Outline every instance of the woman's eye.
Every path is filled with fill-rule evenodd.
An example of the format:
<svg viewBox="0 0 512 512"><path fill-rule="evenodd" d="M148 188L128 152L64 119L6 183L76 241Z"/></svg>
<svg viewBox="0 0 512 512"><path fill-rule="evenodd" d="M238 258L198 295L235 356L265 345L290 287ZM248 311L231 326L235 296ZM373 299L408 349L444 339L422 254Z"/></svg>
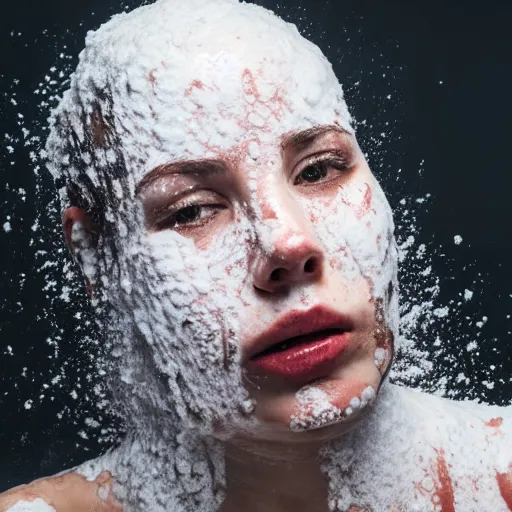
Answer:
<svg viewBox="0 0 512 512"><path fill-rule="evenodd" d="M220 210L226 207L222 205L190 205L179 209L164 218L157 223L157 228L160 230L168 228L173 229L202 226L212 219Z"/></svg>
<svg viewBox="0 0 512 512"><path fill-rule="evenodd" d="M329 176L330 171L338 172L346 169L347 165L343 162L336 160L327 159L325 160L317 161L305 167L297 176L294 181L294 185L306 184L310 184L323 181Z"/></svg>
<svg viewBox="0 0 512 512"><path fill-rule="evenodd" d="M188 206L177 211L172 217L172 219L176 225L186 224L192 222L196 221L200 218L201 212L201 207L196 205L191 205L193 206Z"/></svg>

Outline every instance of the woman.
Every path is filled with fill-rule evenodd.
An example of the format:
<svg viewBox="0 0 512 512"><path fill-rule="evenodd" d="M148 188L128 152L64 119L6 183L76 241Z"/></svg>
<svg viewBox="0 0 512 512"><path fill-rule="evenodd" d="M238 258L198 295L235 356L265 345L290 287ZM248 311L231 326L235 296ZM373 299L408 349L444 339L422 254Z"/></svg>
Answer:
<svg viewBox="0 0 512 512"><path fill-rule="evenodd" d="M50 166L66 207L63 218L66 241L81 266L104 329L111 391L129 435L117 449L59 478L46 480L8 493L0 507L27 510L37 497L56 510L131 510L314 511L381 510L512 511L510 411L493 407L459 404L395 387L384 381L392 361L398 321L397 264L391 210L356 141L341 87L320 50L302 38L295 28L259 7L230 0L162 1L115 18L89 36L72 83L55 112L47 148Z"/></svg>

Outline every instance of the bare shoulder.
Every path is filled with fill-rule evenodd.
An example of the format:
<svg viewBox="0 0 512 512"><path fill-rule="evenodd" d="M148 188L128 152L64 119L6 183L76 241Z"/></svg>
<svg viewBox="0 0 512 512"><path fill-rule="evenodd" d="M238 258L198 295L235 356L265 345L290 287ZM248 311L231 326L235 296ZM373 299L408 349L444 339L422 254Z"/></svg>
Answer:
<svg viewBox="0 0 512 512"><path fill-rule="evenodd" d="M407 411L418 435L418 451L417 464L425 476L413 482L417 494L429 495L435 501L446 505L446 510L455 510L453 503L465 503L468 510L512 510L512 406L501 407L466 401L451 400L414 391L394 388L396 403Z"/></svg>
<svg viewBox="0 0 512 512"><path fill-rule="evenodd" d="M114 498L112 492L112 477L106 472L101 474L92 482L75 472L70 472L61 475L38 480L26 485L15 488L0 495L0 512L96 512L121 512L121 508Z"/></svg>

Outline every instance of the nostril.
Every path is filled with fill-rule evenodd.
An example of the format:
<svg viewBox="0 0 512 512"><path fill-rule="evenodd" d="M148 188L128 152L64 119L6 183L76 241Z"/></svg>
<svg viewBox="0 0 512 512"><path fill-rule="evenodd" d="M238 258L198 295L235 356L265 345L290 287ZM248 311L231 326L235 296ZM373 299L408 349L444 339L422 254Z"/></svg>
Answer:
<svg viewBox="0 0 512 512"><path fill-rule="evenodd" d="M304 272L307 273L311 273L315 272L317 266L316 262L314 258L309 258L304 265Z"/></svg>
<svg viewBox="0 0 512 512"><path fill-rule="evenodd" d="M270 280L274 282L276 282L281 281L283 277L283 273L284 269L282 269L278 268L278 269L273 270L270 275Z"/></svg>

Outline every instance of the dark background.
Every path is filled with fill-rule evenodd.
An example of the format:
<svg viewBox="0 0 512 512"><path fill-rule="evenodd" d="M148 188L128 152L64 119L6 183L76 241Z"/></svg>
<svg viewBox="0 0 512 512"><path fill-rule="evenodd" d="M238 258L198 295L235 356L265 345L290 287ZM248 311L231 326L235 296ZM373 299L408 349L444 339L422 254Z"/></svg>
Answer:
<svg viewBox="0 0 512 512"><path fill-rule="evenodd" d="M359 122L359 138L397 213L396 219L402 239L415 230L416 244L425 243L440 290L436 305L450 305L450 315L440 319L429 317L417 334L435 361L431 376L418 383L423 387L504 405L512 400L511 355L512 272L510 266L512 214L510 148L512 136L511 53L512 2L491 0L485 2L464 0L398 1L394 0L282 1L257 1L298 25L301 31L323 49L345 87L350 108ZM101 337L89 323L90 315L79 279L63 277L62 266L69 262L58 233L58 208L43 168L35 175L38 142L28 140L33 134L43 137L48 108L40 102L52 103L51 94L35 94L63 70L65 75L74 67L87 30L95 28L112 14L141 4L134 1L102 0L75 3L68 0L3 0L0 34L0 490L67 468L97 455L115 441L116 431L99 391L94 389L98 379L92 363ZM424 292L428 284L411 264L402 272L405 302ZM442 351L432 347L433 332L442 334ZM459 295L467 288L475 292L471 301L465 303ZM63 285L71 288L70 302L61 294ZM9 215L12 229L8 234L1 227ZM476 340L479 348L468 353L466 344ZM462 371L470 382L457 382L456 375ZM57 78L53 90L59 92L63 78ZM461 245L454 244L454 235L463 236ZM25 139L20 128L24 127L32 133ZM476 323L484 316L489 318L481 327ZM431 193L427 203L416 202Z"/></svg>

